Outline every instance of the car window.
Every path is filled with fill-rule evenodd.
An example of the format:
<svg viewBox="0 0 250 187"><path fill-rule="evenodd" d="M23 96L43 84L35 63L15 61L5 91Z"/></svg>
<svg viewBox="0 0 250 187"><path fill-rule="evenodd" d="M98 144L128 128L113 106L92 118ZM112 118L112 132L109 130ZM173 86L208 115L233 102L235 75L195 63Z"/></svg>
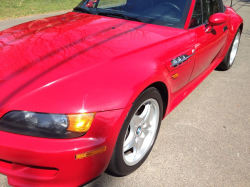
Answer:
<svg viewBox="0 0 250 187"><path fill-rule="evenodd" d="M191 20L189 26L189 28L193 28L198 26L204 23L208 22L209 17L213 14L216 13L220 12L219 1L220 0L196 0L195 8L194 9Z"/></svg>
<svg viewBox="0 0 250 187"><path fill-rule="evenodd" d="M159 25L170 26L172 27L183 28L186 20L187 15L189 11L191 0L84 0L78 7L86 10L85 12L102 15L104 16L115 17L126 19L130 18L130 19L135 21L137 20L145 23L149 23Z"/></svg>
<svg viewBox="0 0 250 187"><path fill-rule="evenodd" d="M195 6L192 16L189 26L189 28L192 28L202 24L203 23L202 14L202 7L201 0L197 0Z"/></svg>
<svg viewBox="0 0 250 187"><path fill-rule="evenodd" d="M203 23L206 23L211 15L215 13L221 12L218 10L220 10L219 5L219 0L202 0L203 10Z"/></svg>

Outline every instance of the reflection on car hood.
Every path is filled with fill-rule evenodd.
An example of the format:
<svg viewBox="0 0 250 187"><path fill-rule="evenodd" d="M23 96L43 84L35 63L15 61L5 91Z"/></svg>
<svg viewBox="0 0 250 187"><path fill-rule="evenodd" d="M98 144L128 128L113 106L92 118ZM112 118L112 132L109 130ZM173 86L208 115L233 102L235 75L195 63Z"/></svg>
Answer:
<svg viewBox="0 0 250 187"><path fill-rule="evenodd" d="M75 103L71 104L77 108L69 110L71 112L80 111L77 109L82 108L82 104L79 100L84 101L88 95L93 95L96 89L88 87L89 83L98 85L98 81L105 81L104 74L110 72L112 67L109 63L122 56L125 56L134 51L167 39L175 36L181 33L181 29L170 28L162 34L150 31L152 26L137 22L80 13L71 12L66 14L34 21L19 25L1 32L0 33L0 88L1 92L0 99L0 116L2 111L9 109L14 110L22 110L20 109L43 111L54 111L49 109L48 104L41 107L42 103L50 102L50 105L57 105L62 104L61 108L65 107L63 103L71 99L64 95L67 95L71 97L70 92L75 92ZM82 74L82 80L76 78L66 83L65 80L78 74ZM52 89L53 85L60 81L65 82ZM79 87L79 92L71 89ZM100 103L105 101L96 101L96 106ZM91 108L90 104L85 106L87 109ZM103 108L110 109L117 106L110 105L111 108ZM160 30L161 26L154 26ZM97 106L92 109L97 111ZM116 69L117 73L122 70ZM82 89L85 85L86 89Z"/></svg>

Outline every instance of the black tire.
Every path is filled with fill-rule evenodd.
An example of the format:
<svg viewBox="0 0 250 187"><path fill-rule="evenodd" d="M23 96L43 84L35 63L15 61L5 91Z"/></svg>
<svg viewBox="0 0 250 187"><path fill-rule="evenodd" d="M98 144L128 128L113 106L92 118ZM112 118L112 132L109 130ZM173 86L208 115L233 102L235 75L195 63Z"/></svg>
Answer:
<svg viewBox="0 0 250 187"><path fill-rule="evenodd" d="M114 149L113 154L108 167L107 172L116 176L124 176L129 174L133 172L141 166L148 156L154 144L158 134L163 114L163 103L162 98L159 92L156 88L152 87L142 92L135 101L128 114L125 120L121 129ZM141 147L138 152L144 147L147 151L145 151L145 155L136 163L132 165L128 165L125 160L124 151L124 143L127 139L129 135L132 131L130 128L132 122L132 118L136 115L140 115L140 111L145 110L147 103L144 102L151 101L157 101L160 110L154 110L154 111L159 111L159 117L157 112L155 112L154 116L158 116L158 122L157 127L155 127L154 133L156 133L153 138L149 146L147 140L145 144L141 143ZM134 137L142 135L143 131L143 123L140 123L142 131L138 133L139 126L135 132L134 130ZM145 142L146 138L150 133L144 136L145 139L141 142ZM152 112L151 106L149 112ZM154 105L149 102L150 106ZM151 124L147 126L149 126L151 130ZM133 153L134 149L132 147L133 151L129 151ZM137 149L134 154L137 154ZM144 104L146 105L141 105ZM153 118L154 119L157 117Z"/></svg>
<svg viewBox="0 0 250 187"><path fill-rule="evenodd" d="M229 70L232 66L235 60L235 56L232 61L231 63L230 58L232 51L233 46L235 42L237 36L239 35L239 41L238 46L240 42L240 39L241 31L239 28L238 30L230 47L227 53L222 62L218 65L216 69L219 70L224 71ZM238 49L238 47L235 55L236 56Z"/></svg>

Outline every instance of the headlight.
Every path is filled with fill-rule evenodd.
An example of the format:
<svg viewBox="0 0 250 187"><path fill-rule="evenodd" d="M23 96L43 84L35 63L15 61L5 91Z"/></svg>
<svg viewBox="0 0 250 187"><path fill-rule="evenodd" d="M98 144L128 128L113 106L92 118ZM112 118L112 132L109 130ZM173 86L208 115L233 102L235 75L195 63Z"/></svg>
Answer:
<svg viewBox="0 0 250 187"><path fill-rule="evenodd" d="M13 133L26 135L31 136L51 138L73 138L81 136L85 134L89 129L91 125L95 115L95 113L73 114L74 115L54 114L40 113L24 111L13 111L4 115L0 120L0 130Z"/></svg>

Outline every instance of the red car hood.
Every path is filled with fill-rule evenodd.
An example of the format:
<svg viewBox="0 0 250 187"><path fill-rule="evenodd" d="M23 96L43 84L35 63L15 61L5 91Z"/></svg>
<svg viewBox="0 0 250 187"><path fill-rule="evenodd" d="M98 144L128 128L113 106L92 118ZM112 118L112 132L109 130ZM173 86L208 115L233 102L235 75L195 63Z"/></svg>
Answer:
<svg viewBox="0 0 250 187"><path fill-rule="evenodd" d="M93 111L108 110L125 107L121 100L126 93L122 89L122 84L126 84L131 79L124 77L120 77L124 70L124 62L117 60L124 57L168 39L176 36L184 32L183 30L171 28L162 30L162 26L158 26L131 21L86 14L72 12L63 15L47 18L26 23L0 32L0 116L7 111L12 110L28 110L44 112L69 113L73 113L87 111ZM133 66L132 62L127 62L127 66ZM128 93L133 90L132 85Z"/></svg>

